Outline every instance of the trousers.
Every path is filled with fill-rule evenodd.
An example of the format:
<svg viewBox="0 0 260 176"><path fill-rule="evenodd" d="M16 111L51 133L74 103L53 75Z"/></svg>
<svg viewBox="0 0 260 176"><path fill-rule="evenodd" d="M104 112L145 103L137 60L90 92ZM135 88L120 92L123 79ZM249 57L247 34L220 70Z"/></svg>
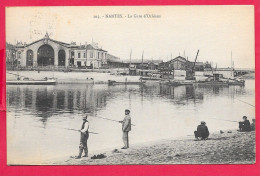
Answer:
<svg viewBox="0 0 260 176"><path fill-rule="evenodd" d="M89 133L83 134L82 132L81 135L80 139L79 152L79 156L80 158L83 152L84 149L85 155L88 155L88 150L87 141L89 137Z"/></svg>
<svg viewBox="0 0 260 176"><path fill-rule="evenodd" d="M208 138L209 134L207 133L199 133L198 131L194 131L195 138L201 137L203 139Z"/></svg>
<svg viewBox="0 0 260 176"><path fill-rule="evenodd" d="M129 148L129 143L128 132L129 134L128 130L126 133L124 130L123 135L123 137L122 137L124 145L124 147Z"/></svg>

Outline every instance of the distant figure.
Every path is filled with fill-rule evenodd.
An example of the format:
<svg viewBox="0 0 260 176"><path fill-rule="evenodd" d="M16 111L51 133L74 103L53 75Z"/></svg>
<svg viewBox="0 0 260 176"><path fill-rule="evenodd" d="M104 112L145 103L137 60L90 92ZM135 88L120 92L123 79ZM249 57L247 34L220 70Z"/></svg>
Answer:
<svg viewBox="0 0 260 176"><path fill-rule="evenodd" d="M83 118L83 123L81 129L82 130L78 130L81 132L80 140L79 151L79 155L75 158L77 159L81 158L81 156L83 152L84 149L85 156L84 154L83 157L88 157L88 150L87 141L89 137L89 131L88 133L89 124L87 120L87 116L86 116L84 117Z"/></svg>
<svg viewBox="0 0 260 176"><path fill-rule="evenodd" d="M252 119L251 130L251 131L255 131L255 119Z"/></svg>
<svg viewBox="0 0 260 176"><path fill-rule="evenodd" d="M122 149L126 149L129 148L129 141L128 134L130 130L131 132L131 123L130 110L126 109L125 112L125 117L123 121L119 121L121 124L122 122L122 127L123 135L122 140L123 138L124 147L120 148Z"/></svg>
<svg viewBox="0 0 260 176"><path fill-rule="evenodd" d="M248 121L246 116L243 116L243 122L239 122L239 131L242 132L247 132L251 131L251 128L249 120Z"/></svg>
<svg viewBox="0 0 260 176"><path fill-rule="evenodd" d="M194 131L195 138L198 139L200 136L202 140L204 140L208 138L209 134L209 132L205 122L203 120L199 126L198 124L197 131Z"/></svg>

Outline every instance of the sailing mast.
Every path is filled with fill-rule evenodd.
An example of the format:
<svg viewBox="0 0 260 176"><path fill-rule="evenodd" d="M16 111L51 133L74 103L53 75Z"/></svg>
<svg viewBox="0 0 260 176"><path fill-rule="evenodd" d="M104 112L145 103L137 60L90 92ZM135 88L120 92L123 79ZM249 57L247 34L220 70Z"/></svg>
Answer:
<svg viewBox="0 0 260 176"><path fill-rule="evenodd" d="M130 65L128 66L131 66L131 60L132 50L131 48L130 55Z"/></svg>
<svg viewBox="0 0 260 176"><path fill-rule="evenodd" d="M234 68L234 63L232 55L232 50L231 53L231 68L235 69Z"/></svg>
<svg viewBox="0 0 260 176"><path fill-rule="evenodd" d="M212 76L214 79L213 67L213 62L211 62L211 66Z"/></svg>

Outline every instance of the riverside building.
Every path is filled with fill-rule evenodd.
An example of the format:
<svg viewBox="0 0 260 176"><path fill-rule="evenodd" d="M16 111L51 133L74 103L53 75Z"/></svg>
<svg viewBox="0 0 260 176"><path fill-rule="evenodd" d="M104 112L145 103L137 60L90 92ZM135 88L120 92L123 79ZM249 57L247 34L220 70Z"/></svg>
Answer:
<svg viewBox="0 0 260 176"><path fill-rule="evenodd" d="M97 44L87 44L78 46L75 42L70 43L70 44L59 41L53 40L49 36L47 32L43 39L41 39L33 42L29 44L23 43L20 42L16 44L15 49L15 55L13 59L12 63L18 63L14 66L23 68L42 67L79 67L100 68L103 66L107 65L107 51L103 50L104 49L98 47ZM7 50L8 54L10 52Z"/></svg>

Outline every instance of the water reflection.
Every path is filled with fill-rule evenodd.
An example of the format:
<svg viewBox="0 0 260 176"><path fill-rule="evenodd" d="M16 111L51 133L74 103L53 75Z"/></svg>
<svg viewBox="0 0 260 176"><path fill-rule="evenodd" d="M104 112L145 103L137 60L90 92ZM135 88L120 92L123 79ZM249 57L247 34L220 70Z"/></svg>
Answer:
<svg viewBox="0 0 260 176"><path fill-rule="evenodd" d="M119 121L123 119L125 107L131 109L132 121L136 125L131 132L131 143L138 143L175 137L192 134L198 123L202 120L206 121L211 132L212 131L230 129L237 128L236 124L213 120L209 118L217 118L231 120L241 120L241 117L246 114L250 119L254 117L254 108L236 100L238 98L253 104L254 98L254 81L246 82L246 87L232 86L228 87L204 86L199 85L174 87L156 84L140 86L136 85L120 85L116 86L100 85L67 85L45 86L22 86L8 85L7 90L8 132L14 140L8 140L8 150L10 157L22 163L26 160L35 161L36 156L46 159L53 155L66 156L77 153L79 136L77 132L62 130L62 128L69 128L76 129L80 128L82 121L81 117L87 112L91 114L89 118L91 131L97 132L101 135L96 135L90 138L89 144L90 152L94 150L100 150L110 147L117 147L121 145L121 124L97 118L94 115Z"/></svg>
<svg viewBox="0 0 260 176"><path fill-rule="evenodd" d="M203 101L203 93L199 91L195 91L196 88L194 86L190 85L174 87L170 86L165 86L161 85L160 88L160 95L162 95L162 96L170 99L174 99L175 101L173 102L177 104L181 104L183 105L192 101L195 103L200 103L198 102Z"/></svg>
<svg viewBox="0 0 260 176"><path fill-rule="evenodd" d="M7 105L9 109L15 112L18 110L25 111L33 113L36 117L42 117L41 121L46 122L48 118L56 114L63 113L72 113L75 111L80 111L84 113L86 112L94 114L96 110L101 109L106 106L107 96L106 88L104 89L94 89L93 85L81 86L68 86L61 85L57 86L8 86L7 93Z"/></svg>
<svg viewBox="0 0 260 176"><path fill-rule="evenodd" d="M237 86L226 87L216 86L203 86L199 85L195 86L188 85L175 87L163 85L153 84L154 85L134 86L128 86L124 85L120 86L92 85L85 85L69 86L65 85L49 86L8 86L7 93L7 106L14 111L18 109L23 110L27 109L30 112L39 117L42 117L41 121L46 122L49 117L59 113L74 113L74 111L79 111L85 113L95 114L96 111L105 108L107 102L121 92L128 92L128 96L129 106L133 100L134 101L131 95L140 94L141 100L141 107L145 97L152 101L156 96L164 99L168 99L173 103L179 105L184 105L190 103L203 103L204 98L204 94L219 95L217 96L226 95L233 97L237 94L245 93L244 88Z"/></svg>

